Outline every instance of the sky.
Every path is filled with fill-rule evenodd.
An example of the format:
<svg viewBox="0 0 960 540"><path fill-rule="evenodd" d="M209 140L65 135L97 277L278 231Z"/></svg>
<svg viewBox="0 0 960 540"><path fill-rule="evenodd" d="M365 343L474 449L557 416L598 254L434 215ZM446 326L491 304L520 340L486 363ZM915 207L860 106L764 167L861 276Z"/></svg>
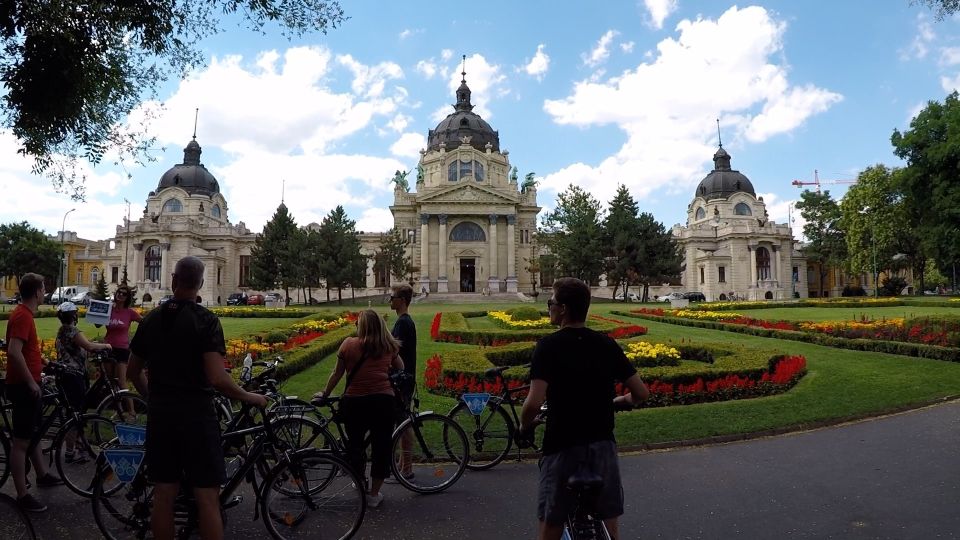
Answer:
<svg viewBox="0 0 960 540"><path fill-rule="evenodd" d="M429 130L452 111L464 56L475 111L499 131L501 146L522 176L533 171L540 183L538 201L545 213L553 208L557 193L576 183L606 205L622 182L641 206L667 227L684 223L698 182L712 169L719 131L734 168L745 174L765 201L771 219L782 224L800 193L792 180L812 181L816 169L823 181L850 180L871 164L903 165L893 154L890 139L893 129L907 129L911 118L930 100L941 101L960 84L960 26L957 18L935 21L931 10L906 0L786 0L736 4L715 0L644 0L591 2L501 1L467 4L350 0L342 3L349 19L334 31L288 40L270 26L265 34L253 33L226 19L223 32L200 43L207 64L184 79L165 82L157 98L130 114L135 124L154 113L148 129L158 140L149 166L117 165L109 157L96 167L86 166L87 198L81 203L53 190L48 180L32 174L11 133L0 129L0 224L25 220L52 235L59 231L67 211L66 229L93 240L112 239L128 208L135 220L164 171L182 161L198 108L197 139L203 149L202 162L218 178L231 221L259 232L283 199L299 225L317 221L340 204L363 232L388 230L394 170L414 170ZM848 184L823 184L834 196L842 196ZM799 239L802 222L794 210L794 233Z"/></svg>

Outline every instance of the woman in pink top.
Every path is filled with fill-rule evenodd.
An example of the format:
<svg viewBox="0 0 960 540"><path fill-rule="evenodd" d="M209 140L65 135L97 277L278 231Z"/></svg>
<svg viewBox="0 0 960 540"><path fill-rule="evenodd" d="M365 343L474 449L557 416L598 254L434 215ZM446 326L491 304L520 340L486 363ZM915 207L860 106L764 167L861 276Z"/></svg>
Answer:
<svg viewBox="0 0 960 540"><path fill-rule="evenodd" d="M346 372L347 377L340 408L348 441L346 450L349 464L360 474L365 474L366 466L365 435L369 431L372 449L369 491L367 501L368 506L377 508L383 499L380 490L390 471L391 449L391 439L395 416L394 409L394 393L388 377L389 368L403 369L403 363L399 356L400 343L391 334L381 316L371 309L361 312L357 322L357 336L345 340L338 351L337 362L323 392L316 393L314 399L321 399L332 391Z"/></svg>
<svg viewBox="0 0 960 540"><path fill-rule="evenodd" d="M128 388L126 373L129 356L129 335L131 324L142 320L141 315L135 310L130 307L133 299L129 287L122 285L115 291L110 319L107 325L106 335L104 341L112 346L112 361L103 364L107 375L116 379L122 389ZM132 400L126 400L125 407L130 414L134 413Z"/></svg>

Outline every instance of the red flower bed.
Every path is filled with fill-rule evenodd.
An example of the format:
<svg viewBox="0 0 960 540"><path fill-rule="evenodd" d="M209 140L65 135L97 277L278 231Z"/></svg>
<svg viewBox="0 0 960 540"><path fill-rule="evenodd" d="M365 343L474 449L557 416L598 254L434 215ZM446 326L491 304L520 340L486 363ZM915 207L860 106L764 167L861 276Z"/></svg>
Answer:
<svg viewBox="0 0 960 540"><path fill-rule="evenodd" d="M431 338L435 341L439 340L440 333L439 330L441 320L442 312L437 312L433 320L431 325L430 332Z"/></svg>
<svg viewBox="0 0 960 540"><path fill-rule="evenodd" d="M283 346L283 350L289 350L295 347L305 344L324 335L324 333L320 331L313 331L300 334L297 334L288 339Z"/></svg>
<svg viewBox="0 0 960 540"><path fill-rule="evenodd" d="M619 327L614 329L607 333L608 336L614 339L624 339L640 335L644 335L648 332L647 328L637 325L629 325L631 326Z"/></svg>
<svg viewBox="0 0 960 540"><path fill-rule="evenodd" d="M440 355L436 354L427 361L425 373L425 384L430 391L437 394L458 397L464 393L485 392L497 395L503 393L504 385L500 380L487 378L475 375L470 375L460 372L456 376L450 375L443 376L442 371L443 360ZM507 388L512 389L522 386L526 383L520 380L509 378L505 379ZM515 397L523 397L522 393L517 393Z"/></svg>

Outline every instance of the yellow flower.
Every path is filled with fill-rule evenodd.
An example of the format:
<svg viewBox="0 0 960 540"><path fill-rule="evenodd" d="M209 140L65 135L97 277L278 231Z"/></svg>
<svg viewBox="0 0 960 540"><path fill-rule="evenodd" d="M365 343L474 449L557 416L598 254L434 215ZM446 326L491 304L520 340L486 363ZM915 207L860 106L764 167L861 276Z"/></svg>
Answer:
<svg viewBox="0 0 960 540"><path fill-rule="evenodd" d="M671 358L680 359L680 354L677 349L661 343L655 344L643 341L627 343L626 357L631 360L635 360L639 358Z"/></svg>
<svg viewBox="0 0 960 540"><path fill-rule="evenodd" d="M681 310L668 311L672 316L683 318L701 320L705 320L718 321L734 319L742 317L739 313L724 311L689 310Z"/></svg>
<svg viewBox="0 0 960 540"><path fill-rule="evenodd" d="M549 317L542 317L537 320L513 320L510 315L503 311L490 311L487 315L505 324L510 328L515 329L535 329L548 328L552 327Z"/></svg>

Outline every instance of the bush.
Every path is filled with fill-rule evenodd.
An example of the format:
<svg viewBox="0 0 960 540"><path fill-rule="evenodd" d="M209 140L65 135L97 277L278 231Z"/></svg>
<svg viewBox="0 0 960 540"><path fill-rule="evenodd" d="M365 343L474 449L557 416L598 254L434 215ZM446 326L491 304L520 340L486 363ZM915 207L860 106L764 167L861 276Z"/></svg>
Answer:
<svg viewBox="0 0 960 540"><path fill-rule="evenodd" d="M892 297L899 296L900 293L907 285L905 278L898 276L886 277L881 283L881 287L878 291L879 296Z"/></svg>
<svg viewBox="0 0 960 540"><path fill-rule="evenodd" d="M540 311L536 308L528 306L523 306L511 309L506 311L514 321L539 321L543 316Z"/></svg>
<svg viewBox="0 0 960 540"><path fill-rule="evenodd" d="M861 297L866 295L865 291L862 286L856 285L846 285L841 292L841 296L846 297Z"/></svg>
<svg viewBox="0 0 960 540"><path fill-rule="evenodd" d="M491 330L470 330L466 318L486 316L486 312L441 312L436 315L431 326L431 337L436 341L489 346L500 346L509 343L528 341L535 341L556 331L555 328L520 330L513 329ZM643 327L628 324L623 322L596 316L591 316L587 322L587 326L597 331L606 333L614 339L623 339L645 334L647 329Z"/></svg>

